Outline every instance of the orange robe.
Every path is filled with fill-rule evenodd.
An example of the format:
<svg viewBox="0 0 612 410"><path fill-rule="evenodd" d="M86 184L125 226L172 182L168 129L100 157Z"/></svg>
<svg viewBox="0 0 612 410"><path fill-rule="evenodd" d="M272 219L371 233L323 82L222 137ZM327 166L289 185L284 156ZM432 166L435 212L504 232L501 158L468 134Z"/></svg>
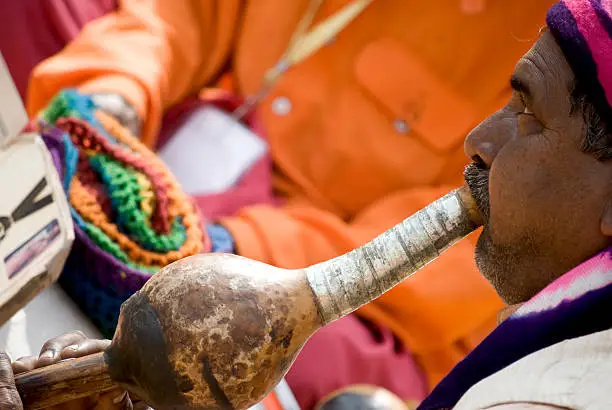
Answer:
<svg viewBox="0 0 612 410"><path fill-rule="evenodd" d="M518 58L531 46L544 22L545 12L554 1L528 0L500 1L446 0L432 1L376 0L329 44L302 63L290 69L259 106L275 164L274 189L289 200L284 207L252 206L221 222L234 234L239 254L283 267L303 267L341 254L363 243L462 183L462 169L467 161L463 151L463 137L478 122L504 104L511 92L507 82ZM145 120L143 140L153 145L163 112L189 95L216 84L228 68L237 91L245 96L255 93L266 70L274 65L284 50L309 0L122 0L119 10L86 26L81 35L64 50L35 69L29 86L27 104L30 114L36 114L61 88L78 86L85 91L111 91L127 97ZM393 329L426 370L430 384L434 384L493 328L495 315L503 305L473 263L473 242L462 241L422 271L358 312ZM347 4L350 0L326 0L315 20L315 24Z"/></svg>

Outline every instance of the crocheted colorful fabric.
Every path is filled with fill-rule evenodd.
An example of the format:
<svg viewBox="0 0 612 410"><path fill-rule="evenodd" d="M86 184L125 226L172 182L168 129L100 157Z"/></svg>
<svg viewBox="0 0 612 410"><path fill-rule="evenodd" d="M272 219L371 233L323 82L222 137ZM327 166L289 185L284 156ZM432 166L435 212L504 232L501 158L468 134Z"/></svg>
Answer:
<svg viewBox="0 0 612 410"><path fill-rule="evenodd" d="M98 110L92 99L73 90L66 90L58 95L33 125L42 135L55 160L58 171L62 176L74 220L77 240L59 282L108 338L114 333L121 303L142 287L148 278L162 267L185 257L210 250L208 236L198 212L161 160L111 117Z"/></svg>

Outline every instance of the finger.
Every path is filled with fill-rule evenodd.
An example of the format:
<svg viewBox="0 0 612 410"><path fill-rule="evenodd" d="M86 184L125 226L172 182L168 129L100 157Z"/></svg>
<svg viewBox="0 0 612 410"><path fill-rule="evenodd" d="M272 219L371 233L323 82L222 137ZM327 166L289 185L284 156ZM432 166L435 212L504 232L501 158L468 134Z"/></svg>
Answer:
<svg viewBox="0 0 612 410"><path fill-rule="evenodd" d="M0 354L0 409L13 410L21 410L23 409L21 401L14 382L14 375L12 370L11 361L9 357L6 353L2 352Z"/></svg>
<svg viewBox="0 0 612 410"><path fill-rule="evenodd" d="M18 359L12 363L12 368L14 373L17 374L32 370L35 368L38 360L38 358L34 356L30 356L24 357Z"/></svg>
<svg viewBox="0 0 612 410"><path fill-rule="evenodd" d="M14 379L14 375L12 370L11 361L10 357L4 352L0 352L0 381L1 385L12 384Z"/></svg>
<svg viewBox="0 0 612 410"><path fill-rule="evenodd" d="M79 343L68 346L62 349L60 353L60 357L62 360L81 357L100 352L104 351L111 344L110 340L87 339Z"/></svg>
<svg viewBox="0 0 612 410"><path fill-rule="evenodd" d="M60 359L60 353L65 347L78 344L87 339L84 333L77 331L67 333L49 340L44 344L41 350L36 367L43 367L58 362Z"/></svg>
<svg viewBox="0 0 612 410"><path fill-rule="evenodd" d="M100 395L97 406L96 405L95 410L133 410L133 406L127 391L115 390L105 394Z"/></svg>

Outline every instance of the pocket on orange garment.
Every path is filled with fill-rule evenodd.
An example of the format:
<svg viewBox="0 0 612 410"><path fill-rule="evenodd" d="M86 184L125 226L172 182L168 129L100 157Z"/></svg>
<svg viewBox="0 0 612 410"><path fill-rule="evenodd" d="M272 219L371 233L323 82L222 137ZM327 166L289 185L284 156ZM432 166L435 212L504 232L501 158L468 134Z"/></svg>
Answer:
<svg viewBox="0 0 612 410"><path fill-rule="evenodd" d="M416 55L394 38L382 38L368 44L357 57L355 64L355 76L358 83L374 102L397 120L404 121L411 131L409 135L420 140L428 148L440 154L455 150L462 145L465 136L479 121L478 111L469 100L461 95L441 78Z"/></svg>

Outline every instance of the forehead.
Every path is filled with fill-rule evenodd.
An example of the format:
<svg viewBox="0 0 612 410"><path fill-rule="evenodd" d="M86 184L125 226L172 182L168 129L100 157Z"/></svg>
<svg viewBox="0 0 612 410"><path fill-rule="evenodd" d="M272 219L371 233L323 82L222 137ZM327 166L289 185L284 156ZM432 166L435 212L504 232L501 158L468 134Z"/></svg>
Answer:
<svg viewBox="0 0 612 410"><path fill-rule="evenodd" d="M559 103L559 100L568 97L573 87L575 77L563 53L551 33L546 31L528 52L520 59L515 68L513 76L526 84L531 92L534 99L533 103Z"/></svg>

